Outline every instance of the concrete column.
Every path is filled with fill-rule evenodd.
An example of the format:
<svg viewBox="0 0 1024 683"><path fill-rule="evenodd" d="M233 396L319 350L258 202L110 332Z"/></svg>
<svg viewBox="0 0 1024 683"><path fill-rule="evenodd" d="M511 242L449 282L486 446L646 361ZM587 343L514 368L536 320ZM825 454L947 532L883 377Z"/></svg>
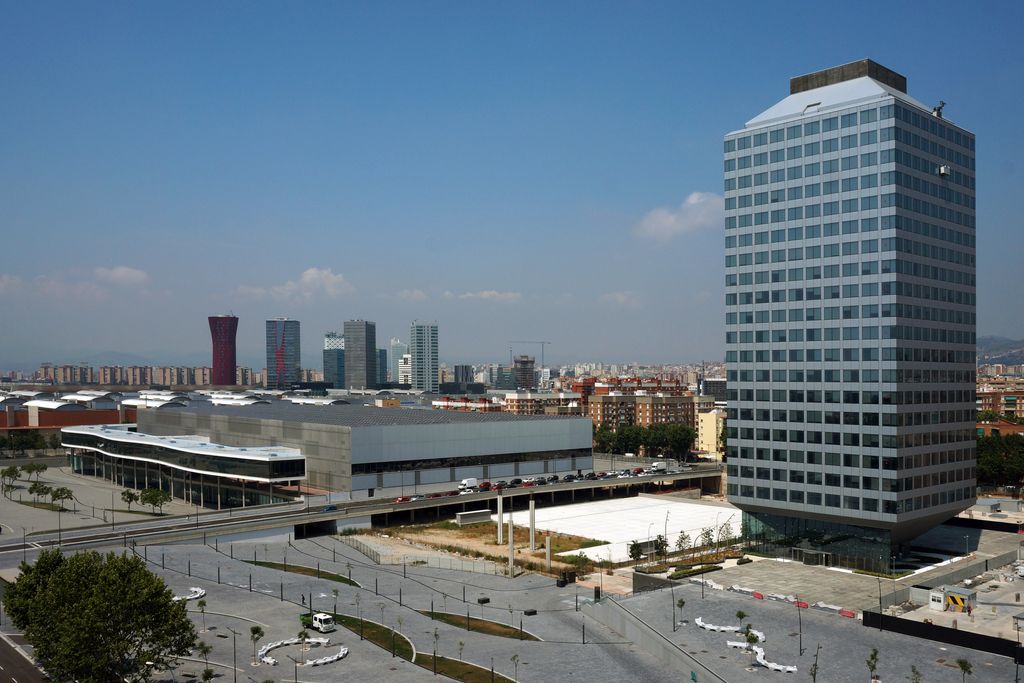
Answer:
<svg viewBox="0 0 1024 683"><path fill-rule="evenodd" d="M504 522L503 511L503 497L500 493L497 497L497 544L501 545L504 542L503 537L503 526Z"/></svg>
<svg viewBox="0 0 1024 683"><path fill-rule="evenodd" d="M532 552L536 550L535 532L535 502L531 495L529 502L529 543L530 551Z"/></svg>
<svg viewBox="0 0 1024 683"><path fill-rule="evenodd" d="M545 536L545 547L546 567L547 571L551 572L551 553L550 534Z"/></svg>
<svg viewBox="0 0 1024 683"><path fill-rule="evenodd" d="M508 520L509 557L509 576L514 577L514 530L512 513L510 510Z"/></svg>

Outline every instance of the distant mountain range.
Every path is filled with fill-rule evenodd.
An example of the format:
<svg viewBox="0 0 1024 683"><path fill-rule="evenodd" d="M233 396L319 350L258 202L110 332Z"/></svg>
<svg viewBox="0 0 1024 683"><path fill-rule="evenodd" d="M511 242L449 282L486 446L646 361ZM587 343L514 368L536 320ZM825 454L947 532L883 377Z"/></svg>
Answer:
<svg viewBox="0 0 1024 683"><path fill-rule="evenodd" d="M998 363L1012 365L1024 363L1024 340L1016 340L994 336L978 337L977 344L978 360L979 364L994 364Z"/></svg>

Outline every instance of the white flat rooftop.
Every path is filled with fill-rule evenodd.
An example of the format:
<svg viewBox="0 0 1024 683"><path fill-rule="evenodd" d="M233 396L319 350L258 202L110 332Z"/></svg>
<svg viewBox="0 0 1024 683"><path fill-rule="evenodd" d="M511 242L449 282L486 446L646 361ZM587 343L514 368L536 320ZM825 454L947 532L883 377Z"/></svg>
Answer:
<svg viewBox="0 0 1024 683"><path fill-rule="evenodd" d="M629 560L628 547L633 540L643 542L665 533L667 516L667 536L670 549L674 546L680 531L686 531L692 541L700 535L703 529L711 527L716 530L728 523L734 537L740 534L741 511L730 504L709 501L693 502L668 497L638 496L632 497L540 508L535 512L537 529L607 541L607 544L561 554L575 555L581 552L593 561L608 560L622 562ZM529 526L528 508L513 512L513 523L518 526ZM497 521L496 515L492 515L492 520ZM538 539L538 546L544 542Z"/></svg>
<svg viewBox="0 0 1024 683"><path fill-rule="evenodd" d="M132 425L93 425L87 426L64 427L61 432L93 436L120 442L155 446L192 453L212 455L220 457L267 461L272 460L303 460L304 457L299 449L279 446L265 447L236 447L210 443L198 435L157 436L148 434L128 431L124 428Z"/></svg>

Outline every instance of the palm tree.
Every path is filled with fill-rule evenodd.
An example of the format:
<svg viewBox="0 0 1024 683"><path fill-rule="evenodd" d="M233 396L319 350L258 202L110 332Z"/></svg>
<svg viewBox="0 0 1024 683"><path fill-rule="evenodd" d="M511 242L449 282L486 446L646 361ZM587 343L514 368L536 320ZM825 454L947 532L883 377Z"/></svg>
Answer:
<svg viewBox="0 0 1024 683"><path fill-rule="evenodd" d="M204 659L207 666L207 668L209 664L208 657L212 650L211 646L203 641L199 641L196 647L199 653Z"/></svg>
<svg viewBox="0 0 1024 683"><path fill-rule="evenodd" d="M307 651L306 642L309 636L307 629L303 629L298 632L297 636L300 640L302 645L303 657L303 665L305 665L305 652Z"/></svg>
<svg viewBox="0 0 1024 683"><path fill-rule="evenodd" d="M262 628L258 625L250 626L250 638L253 644L253 665L258 664L257 655L257 644L259 640L263 638L265 634Z"/></svg>
<svg viewBox="0 0 1024 683"><path fill-rule="evenodd" d="M514 681L518 681L518 667L519 655L515 653L510 659L514 666Z"/></svg>
<svg viewBox="0 0 1024 683"><path fill-rule="evenodd" d="M872 649L866 661L866 665L869 670L870 676L870 681L875 681L878 664L879 654L877 648L872 648Z"/></svg>
<svg viewBox="0 0 1024 683"><path fill-rule="evenodd" d="M209 683L215 677L215 673L212 669L207 667L203 671L201 675L201 680L205 683Z"/></svg>
<svg viewBox="0 0 1024 683"><path fill-rule="evenodd" d="M748 647L748 649L752 656L752 659L755 654L753 647L760 641L759 637L753 631L751 624L747 624L746 628L745 637Z"/></svg>
<svg viewBox="0 0 1024 683"><path fill-rule="evenodd" d="M458 641L458 645L459 659L462 660L464 647L465 647L465 643L462 641Z"/></svg>
<svg viewBox="0 0 1024 683"><path fill-rule="evenodd" d="M197 603L197 607L201 613L202 617L203 628L201 632L207 632L205 620L205 610L207 606L207 603L205 599L200 599Z"/></svg>
<svg viewBox="0 0 1024 683"><path fill-rule="evenodd" d="M964 658L956 659L956 663L960 670L962 674L962 681L965 683L967 675L972 675L973 673L971 664L968 660Z"/></svg>

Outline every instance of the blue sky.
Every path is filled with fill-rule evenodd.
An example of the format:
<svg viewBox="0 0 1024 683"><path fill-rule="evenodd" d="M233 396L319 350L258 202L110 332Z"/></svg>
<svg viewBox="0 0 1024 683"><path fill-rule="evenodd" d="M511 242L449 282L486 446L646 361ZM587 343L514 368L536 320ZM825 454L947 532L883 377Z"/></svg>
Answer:
<svg viewBox="0 0 1024 683"><path fill-rule="evenodd" d="M1024 108L1024 73L1017 32L1024 19L1019 3L983 3L968 12L961 3L772 3L504 3L7 3L0 24L0 367L83 359L107 350L133 352L160 362L203 362L210 352L205 315L233 311L240 316L239 360L260 365L263 319L283 314L303 321L304 360L319 366L320 335L352 317L376 320L379 339L406 335L414 317L439 322L443 360L472 362L507 358L509 339L550 339L548 359L664 362L722 358L721 138L787 94L789 77L868 56L909 77L909 94L928 104L945 99L947 117L977 133L979 333L1024 337L1024 307L1020 302L1021 216L1011 205L1021 183L1022 136L1014 122Z"/></svg>

